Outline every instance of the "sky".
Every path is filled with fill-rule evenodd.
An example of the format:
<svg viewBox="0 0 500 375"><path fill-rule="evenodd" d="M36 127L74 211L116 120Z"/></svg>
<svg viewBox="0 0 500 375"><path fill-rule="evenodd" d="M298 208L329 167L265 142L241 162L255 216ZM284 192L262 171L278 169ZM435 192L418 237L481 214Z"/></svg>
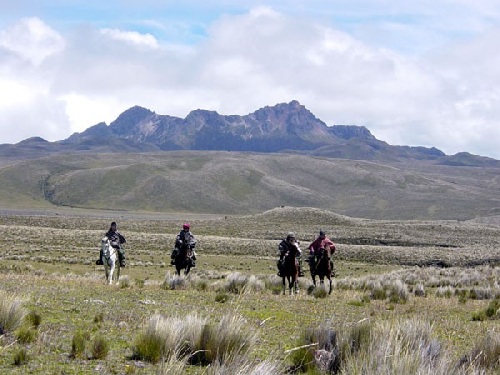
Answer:
<svg viewBox="0 0 500 375"><path fill-rule="evenodd" d="M138 105L160 114L184 118L195 109L213 110L222 115L246 115L260 108L297 100L327 125L358 125L367 127L375 137L392 145L435 147L450 155L463 151L500 160L500 0L272 0L268 1L238 0L185 0L181 1L133 0L0 0L0 143L15 143L35 135L50 141L61 140L101 122L109 124L130 107Z"/></svg>

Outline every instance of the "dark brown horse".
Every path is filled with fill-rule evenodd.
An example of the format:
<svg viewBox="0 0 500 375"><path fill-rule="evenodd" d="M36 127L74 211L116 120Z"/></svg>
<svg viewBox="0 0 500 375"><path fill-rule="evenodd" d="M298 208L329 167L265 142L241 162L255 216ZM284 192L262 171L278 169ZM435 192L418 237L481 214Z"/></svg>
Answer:
<svg viewBox="0 0 500 375"><path fill-rule="evenodd" d="M330 247L328 246L324 249L320 249L319 254L315 259L311 259L310 264L310 270L314 286L316 288L316 276L318 276L320 281L320 285L324 287L324 280L326 276L329 282L329 295L332 291L332 285L333 263L331 259L331 254Z"/></svg>
<svg viewBox="0 0 500 375"><path fill-rule="evenodd" d="M193 265L193 253L192 249L188 246L181 246L175 258L175 262L176 274L180 276L182 270L184 270L184 275L187 275L190 271L190 270Z"/></svg>
<svg viewBox="0 0 500 375"><path fill-rule="evenodd" d="M299 249L293 245L290 250L286 253L283 259L283 267L281 272L282 276L283 290L283 294L286 294L286 280L288 280L288 284L289 290L290 295L298 293L299 289L298 287L299 267L298 259L297 258L299 254Z"/></svg>

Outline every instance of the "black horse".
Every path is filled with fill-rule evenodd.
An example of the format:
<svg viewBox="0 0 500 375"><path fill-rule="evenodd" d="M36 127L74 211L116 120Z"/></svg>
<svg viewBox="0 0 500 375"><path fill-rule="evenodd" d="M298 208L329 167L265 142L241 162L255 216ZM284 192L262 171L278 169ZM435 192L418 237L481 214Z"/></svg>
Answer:
<svg viewBox="0 0 500 375"><path fill-rule="evenodd" d="M298 247L292 246L290 250L286 252L284 257L282 261L283 262L282 271L281 270L283 289L283 294L286 294L286 280L288 280L288 284L289 290L290 295L298 293L299 287L298 289L299 266L298 259L299 251Z"/></svg>
<svg viewBox="0 0 500 375"><path fill-rule="evenodd" d="M331 254L329 245L325 249L319 249L319 255L314 259L310 259L310 270L314 286L316 288L316 276L318 276L320 281L320 285L324 286L324 281L325 277L329 280L329 295L332 291L332 281L331 279L334 274L333 269L333 263L331 259Z"/></svg>
<svg viewBox="0 0 500 375"><path fill-rule="evenodd" d="M180 276L182 270L184 270L184 275L187 275L190 271L190 269L194 266L193 251L190 246L181 246L175 257L175 262L176 274Z"/></svg>

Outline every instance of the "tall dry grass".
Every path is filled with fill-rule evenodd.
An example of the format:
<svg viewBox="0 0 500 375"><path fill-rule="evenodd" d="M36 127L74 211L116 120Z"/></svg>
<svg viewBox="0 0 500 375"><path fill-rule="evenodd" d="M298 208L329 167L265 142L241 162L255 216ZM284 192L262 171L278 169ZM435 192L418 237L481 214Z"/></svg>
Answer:
<svg viewBox="0 0 500 375"><path fill-rule="evenodd" d="M0 334L3 334L3 332L11 332L18 328L22 323L28 313L26 309L23 304L23 300L11 293L0 290Z"/></svg>

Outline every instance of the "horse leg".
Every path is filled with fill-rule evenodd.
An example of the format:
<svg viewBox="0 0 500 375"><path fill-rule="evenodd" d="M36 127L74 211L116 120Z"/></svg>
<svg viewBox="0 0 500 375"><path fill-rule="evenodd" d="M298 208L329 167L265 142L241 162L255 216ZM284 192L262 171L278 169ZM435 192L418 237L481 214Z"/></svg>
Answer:
<svg viewBox="0 0 500 375"><path fill-rule="evenodd" d="M115 269L115 264L112 262L111 266L109 271L108 284L111 285L113 281L113 276Z"/></svg>
<svg viewBox="0 0 500 375"><path fill-rule="evenodd" d="M332 282L331 277L328 277L329 283L329 293L327 294L331 294L332 290Z"/></svg>
<svg viewBox="0 0 500 375"><path fill-rule="evenodd" d="M116 268L115 271L115 279L118 283L119 281L120 276L121 268L119 261L118 262L115 267Z"/></svg>

